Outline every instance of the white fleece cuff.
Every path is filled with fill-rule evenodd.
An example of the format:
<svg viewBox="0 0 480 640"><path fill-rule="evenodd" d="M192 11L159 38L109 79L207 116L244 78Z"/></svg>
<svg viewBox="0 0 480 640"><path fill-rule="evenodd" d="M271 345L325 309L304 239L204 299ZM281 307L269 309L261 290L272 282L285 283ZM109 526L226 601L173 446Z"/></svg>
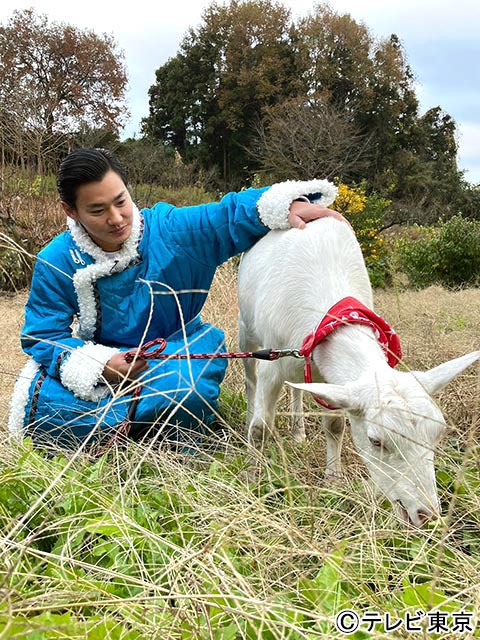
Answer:
<svg viewBox="0 0 480 640"><path fill-rule="evenodd" d="M288 181L272 185L269 189L262 194L257 203L257 209L261 220L263 224L271 229L287 229L291 227L288 221L289 208L292 202L297 199L303 196L307 197L310 202L327 206L335 200L338 190L333 184L326 180L311 180L307 181Z"/></svg>
<svg viewBox="0 0 480 640"><path fill-rule="evenodd" d="M62 364L60 368L60 379L63 385L75 394L78 398L89 401L97 401L103 397L108 393L108 387L104 384L99 384L105 365L112 356L121 351L115 348L109 347L103 345L86 342L85 344L73 350L69 357Z"/></svg>
<svg viewBox="0 0 480 640"><path fill-rule="evenodd" d="M21 439L25 434L25 413L29 397L29 390L32 382L40 366L37 362L30 358L23 367L16 381L11 399L9 416L8 421L8 429L10 433L14 438Z"/></svg>

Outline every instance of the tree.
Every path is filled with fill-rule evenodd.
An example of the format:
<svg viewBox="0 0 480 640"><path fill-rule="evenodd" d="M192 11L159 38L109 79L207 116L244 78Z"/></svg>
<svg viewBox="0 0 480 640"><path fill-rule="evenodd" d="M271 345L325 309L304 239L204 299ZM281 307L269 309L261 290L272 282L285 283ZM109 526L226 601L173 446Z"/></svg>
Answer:
<svg viewBox="0 0 480 640"><path fill-rule="evenodd" d="M254 155L247 156L244 148L252 148L259 123L265 117L272 126L272 109L295 98L299 104L317 103L332 113L341 114L344 124L349 126L348 138L353 130L369 141L370 161L367 172L364 164L357 162L348 173L359 180L387 168L395 146L399 144L398 129L409 127L418 106L412 86L413 81L397 38L376 42L364 25L356 23L349 15L339 15L324 4L319 4L311 15L293 24L288 10L282 5L265 0L232 1L226 6L211 5L204 13L203 23L197 31L192 30L182 43L180 54L157 71L157 83L150 90L150 115L145 121L145 131L166 142L173 141L187 157L192 150L206 163L213 163L221 168L226 181L231 183L239 175L242 180L259 168ZM265 120L263 141L267 141L268 129ZM303 118L309 109L303 109L299 114Z"/></svg>
<svg viewBox="0 0 480 640"><path fill-rule="evenodd" d="M83 127L102 128L117 132L128 114L124 103L127 80L123 59L123 53L118 50L114 37L104 33L101 38L92 31L79 29L71 25L49 21L47 15L37 15L33 9L15 11L7 24L0 26L0 112L2 124L14 122L17 129L17 139L22 138L23 144L9 150L14 157L25 153L25 146L34 153L39 163L43 152L56 147L58 139Z"/></svg>
<svg viewBox="0 0 480 640"><path fill-rule="evenodd" d="M338 15L326 4L319 4L309 16L300 20L296 26L296 45L305 95L322 95L327 102L350 117L358 131L369 137L371 160L368 170L357 176L358 181L365 177L370 181L383 172L395 165L393 158L396 150L404 147L410 131L418 116L418 102L414 93L413 76L398 38L394 35L387 39L375 40L365 25L357 23L350 15Z"/></svg>
<svg viewBox="0 0 480 640"><path fill-rule="evenodd" d="M387 39L375 40L365 25L356 23L349 15L338 15L327 4L318 4L313 13L296 24L292 41L295 45L299 74L304 83L303 94L309 97L321 96L323 102L343 117L344 126L350 122L350 129L344 127L344 142L348 145L348 131L354 131L364 139L362 162L354 162L350 156L343 166L343 179L359 182L366 178L371 191L377 190L396 200L392 211L399 221L413 220L423 222L438 219L439 215L446 217L456 212L462 204L466 207L461 176L456 167L457 146L455 121L438 107L421 116L414 86L414 77L399 39L394 33ZM272 138L278 141L277 157L282 162L290 144L299 147L303 132L296 125L302 118L299 112L296 119L291 117L291 129L297 132L298 141L293 139L285 126L283 140L275 134L282 116L269 123L269 129L264 138L264 149L272 145ZM323 151L323 167L326 172L334 163L342 143L337 139L337 144ZM305 139L303 157L296 153L298 169L318 141L318 136Z"/></svg>
<svg viewBox="0 0 480 640"><path fill-rule="evenodd" d="M374 42L365 26L357 23L348 15L338 15L326 4L317 4L313 12L304 18L300 18L294 28L292 37L295 44L296 56L303 86L302 91L308 95L324 95L328 101L338 107L352 112L356 111L365 98L366 92L370 92L370 83L365 82L374 74Z"/></svg>
<svg viewBox="0 0 480 640"><path fill-rule="evenodd" d="M451 211L463 204L471 209L477 197L473 192L466 200L459 197L465 185L456 167L456 125L449 115L435 109L421 117L412 73L401 40L394 34L385 39L375 39L365 25L357 22L349 15L336 14L326 3L319 3L309 15L294 22L287 8L272 0L230 0L229 4L220 6L214 2L204 13L202 25L184 38L178 54L157 70L157 83L150 88L150 113L143 123L144 133L161 142L176 147L187 162L194 160L204 167L216 167L223 177L223 189L241 187L261 170L277 177L317 175L335 176L351 182L367 181L369 189L401 202L426 207L435 215L446 207Z"/></svg>
<svg viewBox="0 0 480 640"><path fill-rule="evenodd" d="M263 172L268 175L268 181L295 179L303 180L319 176L330 179L338 178L347 181L367 171L370 159L368 136L360 134L356 126L345 112L334 107L321 98L317 99L295 98L266 109L264 118L257 128L257 138L252 148L252 153L257 159Z"/></svg>
<svg viewBox="0 0 480 640"><path fill-rule="evenodd" d="M186 150L189 140L189 129L192 136L194 129L191 118L187 114L188 107L193 108L193 80L188 78L189 70L182 55L177 55L156 71L156 84L149 88L150 117L144 119L142 125L143 133L148 137L154 138L168 144L178 149Z"/></svg>
<svg viewBox="0 0 480 640"><path fill-rule="evenodd" d="M251 171L252 160L245 151L254 134L254 123L261 119L264 108L294 94L298 87L298 81L293 70L294 62L288 36L290 14L286 8L266 0L251 0L244 2L232 0L227 6L220 6L214 3L204 12L202 25L196 30L191 29L181 44L180 53L157 71L156 83L150 90L150 114L144 121L144 132L160 140L174 143L185 158L191 159L192 153L206 166L218 166L224 179L224 186L240 186Z"/></svg>
<svg viewBox="0 0 480 640"><path fill-rule="evenodd" d="M414 222L422 224L429 224L441 218L445 220L461 211L471 215L471 208L467 205L466 192L467 188L462 174L457 168L457 156L458 146L456 138L456 125L454 120L438 106L429 110L422 116L417 117L410 129L408 138L392 154L392 169L376 176L376 182L384 191L388 190L395 204L392 210L397 222Z"/></svg>
<svg viewBox="0 0 480 640"><path fill-rule="evenodd" d="M370 89L359 106L355 119L360 126L371 133L374 145L374 161L371 166L371 170L366 176L372 183L375 188L384 172L395 171L397 164L396 153L413 146L412 138L415 134L419 115L418 102L414 88L414 76L406 60L406 55L397 36L393 34L387 39L376 44L373 53L373 72L366 80Z"/></svg>

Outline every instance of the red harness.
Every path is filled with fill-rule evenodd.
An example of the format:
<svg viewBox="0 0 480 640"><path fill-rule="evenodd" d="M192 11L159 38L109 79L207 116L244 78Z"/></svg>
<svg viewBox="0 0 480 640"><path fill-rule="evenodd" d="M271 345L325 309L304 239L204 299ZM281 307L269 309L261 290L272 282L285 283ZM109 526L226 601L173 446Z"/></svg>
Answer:
<svg viewBox="0 0 480 640"><path fill-rule="evenodd" d="M299 352L305 359L304 378L307 383L312 382L311 357L313 350L322 340L339 327L352 323L359 323L370 327L384 352L388 363L391 367L395 367L401 359L402 353L398 336L389 324L380 316L353 297L345 297L329 309L318 326L305 337ZM314 396L317 403L326 408L331 410L335 408L319 398Z"/></svg>

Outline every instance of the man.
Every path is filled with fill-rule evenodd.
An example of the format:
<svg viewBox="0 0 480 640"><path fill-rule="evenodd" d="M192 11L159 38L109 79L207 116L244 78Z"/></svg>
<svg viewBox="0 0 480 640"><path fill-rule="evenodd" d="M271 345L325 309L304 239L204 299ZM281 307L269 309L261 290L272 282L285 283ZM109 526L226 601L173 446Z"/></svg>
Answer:
<svg viewBox="0 0 480 640"><path fill-rule="evenodd" d="M197 434L213 420L220 386L227 364L225 359L151 361L138 356L131 362L124 353L160 336L167 338L166 354L215 352L223 350L223 331L201 321L200 314L217 266L232 256L246 250L271 229L293 226L302 229L309 220L325 216L343 217L324 206L334 200L337 191L328 181L286 182L268 187L227 194L219 203L177 208L163 202L140 212L131 201L124 169L113 154L103 149L78 149L65 158L60 167L57 182L61 203L67 215L68 229L55 238L38 254L21 337L23 350L31 356L14 387L8 428L16 434L30 435L37 444L70 448L102 442L127 425L132 437L159 431L170 439L185 441L190 433ZM142 392L132 406L132 390L140 384Z"/></svg>

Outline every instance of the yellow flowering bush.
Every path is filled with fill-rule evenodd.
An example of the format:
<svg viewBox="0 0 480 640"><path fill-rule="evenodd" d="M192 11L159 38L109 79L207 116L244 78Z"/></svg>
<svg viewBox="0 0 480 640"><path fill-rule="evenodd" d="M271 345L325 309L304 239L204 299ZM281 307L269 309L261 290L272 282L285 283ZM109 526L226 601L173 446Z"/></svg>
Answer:
<svg viewBox="0 0 480 640"><path fill-rule="evenodd" d="M383 239L379 236L383 225L385 211L391 205L391 201L374 193L367 195L364 184L353 187L340 183L338 187L338 195L332 207L344 215L350 222L360 243L372 284L377 287L384 286L388 277L387 258L387 249Z"/></svg>
<svg viewBox="0 0 480 640"><path fill-rule="evenodd" d="M351 215L355 213L361 213L365 208L367 198L363 188L361 187L356 190L342 183L338 185L338 194L335 203L335 208L344 215Z"/></svg>

